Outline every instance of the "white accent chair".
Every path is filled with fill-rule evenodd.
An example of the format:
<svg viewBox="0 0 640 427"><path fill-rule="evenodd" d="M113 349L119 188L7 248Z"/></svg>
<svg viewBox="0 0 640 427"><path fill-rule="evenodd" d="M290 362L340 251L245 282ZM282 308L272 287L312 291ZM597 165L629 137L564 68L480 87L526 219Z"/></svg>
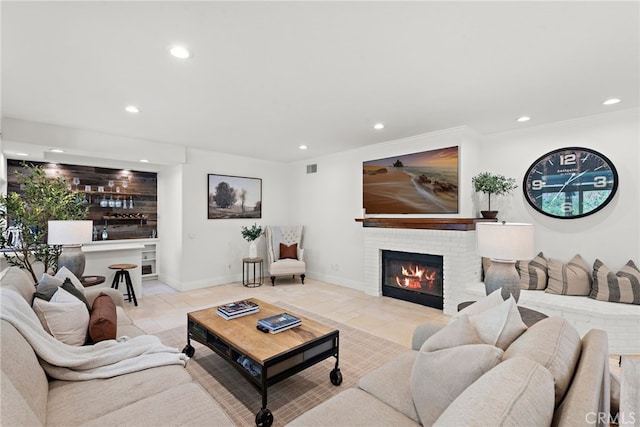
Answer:
<svg viewBox="0 0 640 427"><path fill-rule="evenodd" d="M268 262L268 269L273 287L274 286L276 277L280 276L291 275L294 279L296 274L300 275L302 284L304 284L306 265L304 261L304 249L301 248L302 238L303 226L266 226L266 233L267 252ZM285 251L281 254L281 244L285 247ZM293 251L292 245L297 245L295 251Z"/></svg>

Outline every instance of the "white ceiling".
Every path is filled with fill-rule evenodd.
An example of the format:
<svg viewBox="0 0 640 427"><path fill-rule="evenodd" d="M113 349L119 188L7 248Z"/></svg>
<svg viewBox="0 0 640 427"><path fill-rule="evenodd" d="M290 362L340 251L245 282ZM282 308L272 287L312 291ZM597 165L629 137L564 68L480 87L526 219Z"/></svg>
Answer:
<svg viewBox="0 0 640 427"><path fill-rule="evenodd" d="M639 106L639 40L639 2L539 2L433 2L267 2L2 2L2 117L13 118L280 161L294 161L465 124L484 134ZM193 59L177 61L167 53L173 43L185 43L194 53ZM605 108L600 103L608 97L621 97L622 103ZM135 116L123 111L127 104L139 105L141 113ZM514 122L522 114L533 117L526 125ZM372 129L377 121L387 125L381 132ZM300 143L310 147L306 152L298 149Z"/></svg>

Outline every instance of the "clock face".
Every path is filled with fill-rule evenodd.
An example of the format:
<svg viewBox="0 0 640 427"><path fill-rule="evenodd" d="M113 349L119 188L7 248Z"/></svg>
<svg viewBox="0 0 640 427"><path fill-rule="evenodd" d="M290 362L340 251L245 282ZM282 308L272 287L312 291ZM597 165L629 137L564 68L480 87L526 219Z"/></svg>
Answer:
<svg viewBox="0 0 640 427"><path fill-rule="evenodd" d="M609 203L615 195L618 184L618 176L615 167L607 157L591 149L576 147L569 147L552 151L537 159L529 168L523 179L523 189L526 200L534 209L548 216L565 219L570 218L577 218L592 214L601 209Z"/></svg>

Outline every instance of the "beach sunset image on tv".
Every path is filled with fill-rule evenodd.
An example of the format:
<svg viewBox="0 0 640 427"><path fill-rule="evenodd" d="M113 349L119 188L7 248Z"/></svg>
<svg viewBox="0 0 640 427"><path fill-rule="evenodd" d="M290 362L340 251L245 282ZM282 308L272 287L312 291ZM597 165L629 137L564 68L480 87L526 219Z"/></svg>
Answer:
<svg viewBox="0 0 640 427"><path fill-rule="evenodd" d="M458 146L451 147L363 162L363 206L368 214L417 214L458 213Z"/></svg>

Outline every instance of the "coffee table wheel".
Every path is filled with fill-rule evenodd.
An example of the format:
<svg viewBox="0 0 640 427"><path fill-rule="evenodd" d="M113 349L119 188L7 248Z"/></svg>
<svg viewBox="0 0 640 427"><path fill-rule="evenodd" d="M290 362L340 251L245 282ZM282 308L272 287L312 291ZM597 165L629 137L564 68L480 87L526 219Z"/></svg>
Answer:
<svg viewBox="0 0 640 427"><path fill-rule="evenodd" d="M188 344L183 348L182 352L190 358L191 358L194 356L195 352L195 348L189 344Z"/></svg>
<svg viewBox="0 0 640 427"><path fill-rule="evenodd" d="M270 410L266 408L262 408L257 414L255 419L256 425L258 427L270 427L273 423L274 418Z"/></svg>
<svg viewBox="0 0 640 427"><path fill-rule="evenodd" d="M338 386L342 383L343 379L341 372L339 368L334 368L330 373L330 380L333 385Z"/></svg>

